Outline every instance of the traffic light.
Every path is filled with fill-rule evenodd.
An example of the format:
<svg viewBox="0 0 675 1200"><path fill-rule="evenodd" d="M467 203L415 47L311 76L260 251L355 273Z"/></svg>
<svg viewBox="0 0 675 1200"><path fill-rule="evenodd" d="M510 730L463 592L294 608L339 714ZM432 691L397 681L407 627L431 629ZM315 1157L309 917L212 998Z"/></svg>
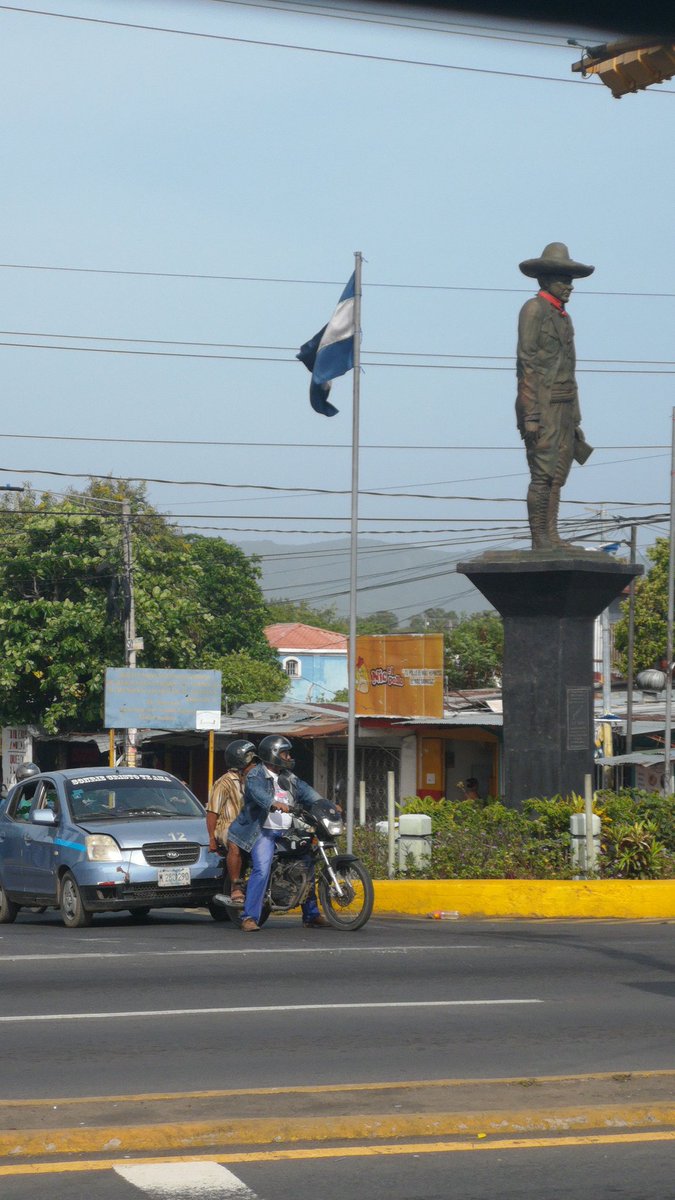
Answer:
<svg viewBox="0 0 675 1200"><path fill-rule="evenodd" d="M572 65L572 70L583 75L597 74L617 99L628 93L633 93L670 78L675 74L675 44L646 44L644 40L634 40L618 42L588 48L580 61Z"/></svg>

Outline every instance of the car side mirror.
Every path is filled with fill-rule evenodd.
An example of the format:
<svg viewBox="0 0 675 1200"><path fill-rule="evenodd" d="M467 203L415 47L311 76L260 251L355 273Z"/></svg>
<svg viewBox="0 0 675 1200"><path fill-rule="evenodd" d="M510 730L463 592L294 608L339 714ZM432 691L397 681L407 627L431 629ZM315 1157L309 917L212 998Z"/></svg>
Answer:
<svg viewBox="0 0 675 1200"><path fill-rule="evenodd" d="M50 809L39 809L32 814L31 823L47 826L54 826L57 822L56 814Z"/></svg>

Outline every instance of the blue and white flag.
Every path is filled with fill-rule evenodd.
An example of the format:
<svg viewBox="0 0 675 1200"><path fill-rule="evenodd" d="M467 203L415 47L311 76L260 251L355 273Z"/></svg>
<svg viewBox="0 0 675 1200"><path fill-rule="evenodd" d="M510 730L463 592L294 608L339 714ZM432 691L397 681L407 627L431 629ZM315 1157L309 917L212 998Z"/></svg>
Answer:
<svg viewBox="0 0 675 1200"><path fill-rule="evenodd" d="M334 416L338 411L328 399L332 380L344 374L353 367L355 330L354 307L355 273L353 273L340 298L338 305L328 323L310 340L302 345L296 357L303 363L312 374L310 386L310 403L315 411L326 416Z"/></svg>

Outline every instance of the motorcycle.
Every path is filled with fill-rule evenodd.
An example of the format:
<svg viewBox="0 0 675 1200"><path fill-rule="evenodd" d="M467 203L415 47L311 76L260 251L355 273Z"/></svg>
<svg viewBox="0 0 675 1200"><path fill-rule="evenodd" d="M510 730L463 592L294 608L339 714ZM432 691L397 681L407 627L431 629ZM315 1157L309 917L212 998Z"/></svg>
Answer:
<svg viewBox="0 0 675 1200"><path fill-rule="evenodd" d="M326 918L333 928L344 931L355 931L363 927L371 916L374 900L373 884L368 871L356 855L338 852L337 842L344 831L344 821L340 810L328 799L320 799L310 808L295 807L291 812L291 826L278 838L260 918L258 924L263 925L272 913L286 913L300 906L309 897L315 877L319 903ZM228 906L231 919L235 919L233 908Z"/></svg>

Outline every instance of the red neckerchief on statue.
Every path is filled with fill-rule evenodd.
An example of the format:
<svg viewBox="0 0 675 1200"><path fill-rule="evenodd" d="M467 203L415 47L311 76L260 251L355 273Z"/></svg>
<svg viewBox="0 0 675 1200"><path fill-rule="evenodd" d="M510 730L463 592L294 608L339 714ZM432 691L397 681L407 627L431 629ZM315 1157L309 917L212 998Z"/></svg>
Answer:
<svg viewBox="0 0 675 1200"><path fill-rule="evenodd" d="M537 295L544 299L555 307L563 317L567 315L564 305L561 301L550 293L544 290L540 290Z"/></svg>

